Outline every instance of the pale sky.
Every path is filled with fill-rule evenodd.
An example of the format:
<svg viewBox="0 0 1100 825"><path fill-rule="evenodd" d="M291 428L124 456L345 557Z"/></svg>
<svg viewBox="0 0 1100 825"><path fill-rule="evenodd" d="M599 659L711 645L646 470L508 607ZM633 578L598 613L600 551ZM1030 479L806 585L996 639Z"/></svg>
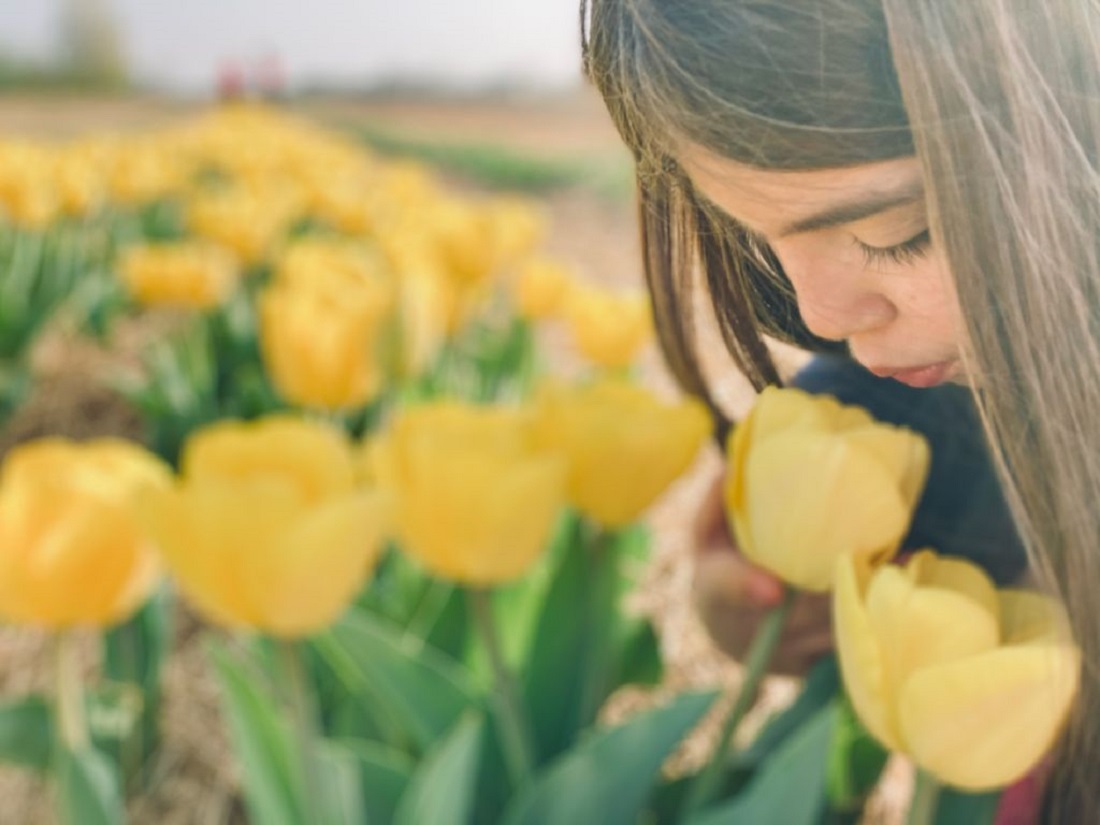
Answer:
<svg viewBox="0 0 1100 825"><path fill-rule="evenodd" d="M114 11L124 37L131 68L140 79L187 90L208 89L223 59L252 60L277 51L293 82L321 79L349 81L399 76L441 80L466 87L506 80L527 80L556 88L579 83L578 0L101 0ZM57 19L64 0L6 0L0 3L0 48L35 57L50 55L56 41Z"/></svg>

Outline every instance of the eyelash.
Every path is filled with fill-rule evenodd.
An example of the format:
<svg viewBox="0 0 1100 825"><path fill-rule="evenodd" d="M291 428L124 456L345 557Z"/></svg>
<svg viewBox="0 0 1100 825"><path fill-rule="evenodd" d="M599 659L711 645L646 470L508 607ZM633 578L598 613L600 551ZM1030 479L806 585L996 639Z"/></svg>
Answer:
<svg viewBox="0 0 1100 825"><path fill-rule="evenodd" d="M931 242L929 229L924 231L904 242L894 246L882 248L868 245L856 239L856 243L864 254L868 265L889 262L897 264L909 264L922 257L929 247Z"/></svg>

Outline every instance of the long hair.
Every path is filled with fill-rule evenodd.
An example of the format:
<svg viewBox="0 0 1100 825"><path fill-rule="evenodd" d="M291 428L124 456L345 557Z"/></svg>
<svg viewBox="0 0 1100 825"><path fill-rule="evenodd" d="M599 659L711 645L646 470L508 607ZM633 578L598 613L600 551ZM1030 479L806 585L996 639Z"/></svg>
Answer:
<svg viewBox="0 0 1100 825"><path fill-rule="evenodd" d="M1100 618L1093 591L1100 586L1100 76L1100 8L1091 0L592 0L582 12L585 71L600 92L636 163L645 268L663 348L674 373L687 390L710 400L696 357L689 291L695 270L704 273L724 336L736 362L756 387L779 380L763 341L767 334L815 349L826 347L801 324L790 283L769 251L753 244L734 222L707 209L675 162L675 147L687 141L744 164L775 169L830 168L916 154L922 164L931 233L948 261L964 317L967 367L981 379L974 393L1009 502L1036 571L1066 606L1084 661L1081 690L1051 788L1048 822L1086 822L1100 810Z"/></svg>

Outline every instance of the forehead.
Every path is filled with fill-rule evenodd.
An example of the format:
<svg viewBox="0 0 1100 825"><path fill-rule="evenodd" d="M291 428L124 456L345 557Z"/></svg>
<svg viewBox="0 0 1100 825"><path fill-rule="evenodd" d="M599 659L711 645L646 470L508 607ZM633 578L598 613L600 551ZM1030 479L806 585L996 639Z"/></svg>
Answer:
<svg viewBox="0 0 1100 825"><path fill-rule="evenodd" d="M852 166L807 170L775 170L749 166L720 156L700 147L688 146L679 153L678 162L700 194L751 230L766 236L778 235L782 229L839 206L910 191L921 184L920 163L912 156Z"/></svg>

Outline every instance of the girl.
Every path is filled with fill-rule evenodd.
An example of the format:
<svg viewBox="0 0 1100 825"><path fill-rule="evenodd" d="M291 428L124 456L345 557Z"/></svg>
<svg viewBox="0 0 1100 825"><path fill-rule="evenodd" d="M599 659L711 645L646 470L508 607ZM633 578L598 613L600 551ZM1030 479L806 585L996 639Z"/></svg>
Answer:
<svg viewBox="0 0 1100 825"><path fill-rule="evenodd" d="M689 294L695 270L703 273L731 354L757 387L779 381L762 336L771 336L831 355L815 361L795 382L870 407L876 415L926 431L936 459L909 543L976 557L1003 583L1021 574L1025 546L1032 573L1064 601L1086 664L1078 707L1057 759L1044 822L1083 823L1100 818L1100 727L1094 715L1100 698L1100 626L1092 595L1100 580L1100 127L1100 9L1093 0L617 0L592 0L585 10L585 66L636 161L645 264L663 349L675 374L689 392L708 397L693 345ZM715 629L744 627L778 596L777 583L732 553L713 502L701 520L705 548L699 561L705 609ZM787 638L785 665L797 669L828 645L827 620L820 601L806 599ZM1009 519L995 477L1012 507Z"/></svg>

